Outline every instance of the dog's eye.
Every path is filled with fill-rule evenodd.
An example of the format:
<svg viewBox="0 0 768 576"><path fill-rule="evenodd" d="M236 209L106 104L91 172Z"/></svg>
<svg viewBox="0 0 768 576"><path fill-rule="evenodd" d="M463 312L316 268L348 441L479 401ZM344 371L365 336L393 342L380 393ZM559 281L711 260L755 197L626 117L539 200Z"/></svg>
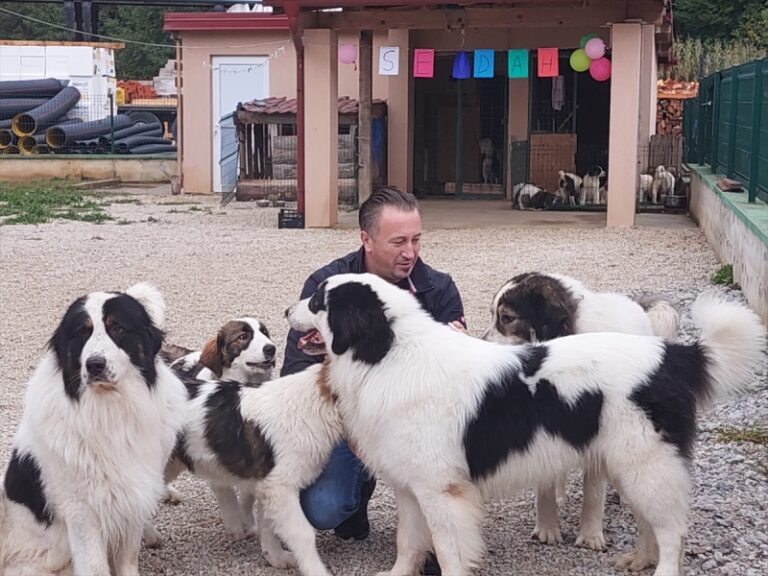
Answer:
<svg viewBox="0 0 768 576"><path fill-rule="evenodd" d="M515 317L511 315L506 313L501 313L501 318L502 322L506 323L510 323L514 321Z"/></svg>
<svg viewBox="0 0 768 576"><path fill-rule="evenodd" d="M113 324L112 329L115 333L119 335L124 334L125 330L121 325L117 324Z"/></svg>
<svg viewBox="0 0 768 576"><path fill-rule="evenodd" d="M238 336L238 340L244 340L248 339L248 334L246 333L242 333Z"/></svg>

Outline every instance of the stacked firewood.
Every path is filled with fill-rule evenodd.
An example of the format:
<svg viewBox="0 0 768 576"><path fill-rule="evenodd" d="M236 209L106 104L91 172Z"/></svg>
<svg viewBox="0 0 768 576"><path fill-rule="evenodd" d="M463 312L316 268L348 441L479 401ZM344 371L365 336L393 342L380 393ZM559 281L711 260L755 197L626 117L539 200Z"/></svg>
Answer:
<svg viewBox="0 0 768 576"><path fill-rule="evenodd" d="M657 121L656 132L663 135L670 134L676 135L682 133L683 127L683 100L679 99L659 99L657 102Z"/></svg>

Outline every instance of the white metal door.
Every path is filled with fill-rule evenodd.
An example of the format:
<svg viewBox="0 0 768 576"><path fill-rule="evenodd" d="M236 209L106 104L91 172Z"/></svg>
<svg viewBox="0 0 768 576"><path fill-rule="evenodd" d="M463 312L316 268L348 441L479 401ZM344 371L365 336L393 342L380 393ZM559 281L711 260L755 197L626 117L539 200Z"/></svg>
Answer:
<svg viewBox="0 0 768 576"><path fill-rule="evenodd" d="M235 175L238 169L236 134L234 130L225 128L238 103L267 97L269 92L269 62L267 57L255 57L224 56L212 58L212 74L213 168L213 190L218 193L231 191L234 184L231 179L233 164ZM227 184L222 182L222 174L229 175Z"/></svg>

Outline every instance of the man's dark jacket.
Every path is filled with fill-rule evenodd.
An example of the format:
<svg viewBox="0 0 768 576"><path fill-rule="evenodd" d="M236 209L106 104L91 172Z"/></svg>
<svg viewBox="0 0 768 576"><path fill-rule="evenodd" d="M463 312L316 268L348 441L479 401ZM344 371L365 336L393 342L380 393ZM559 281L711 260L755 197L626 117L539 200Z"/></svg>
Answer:
<svg viewBox="0 0 768 576"><path fill-rule="evenodd" d="M419 259L411 272L410 280L415 288L415 296L436 321L447 323L458 320L464 323L464 314L462 301L458 289L449 275L435 270ZM320 283L333 275L347 273L365 273L364 248L360 249L334 261L310 275L303 287L300 298L305 299L314 294ZM312 364L322 361L323 356L310 356L297 349L297 343L302 334L291 328L288 336L281 376L297 373ZM410 283L406 279L397 284L401 288L411 290Z"/></svg>

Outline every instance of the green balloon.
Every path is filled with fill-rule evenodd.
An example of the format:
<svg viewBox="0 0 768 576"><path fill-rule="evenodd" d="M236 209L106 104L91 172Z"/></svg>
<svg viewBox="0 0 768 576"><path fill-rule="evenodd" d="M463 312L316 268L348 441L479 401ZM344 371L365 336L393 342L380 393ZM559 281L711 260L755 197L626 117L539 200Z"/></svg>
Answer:
<svg viewBox="0 0 768 576"><path fill-rule="evenodd" d="M595 33L588 33L581 37L579 44L579 46L582 50L586 45L586 44L590 39L598 37L599 36Z"/></svg>
<svg viewBox="0 0 768 576"><path fill-rule="evenodd" d="M578 72L583 72L589 69L591 64L591 60L586 54L583 49L578 49L573 52L570 57L570 65L572 69Z"/></svg>

